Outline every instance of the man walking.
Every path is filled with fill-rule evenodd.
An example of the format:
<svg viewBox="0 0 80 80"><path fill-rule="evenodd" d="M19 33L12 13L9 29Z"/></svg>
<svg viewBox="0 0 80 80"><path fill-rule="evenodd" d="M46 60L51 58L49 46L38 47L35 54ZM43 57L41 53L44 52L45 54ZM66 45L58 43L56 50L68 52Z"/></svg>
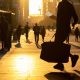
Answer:
<svg viewBox="0 0 80 80"><path fill-rule="evenodd" d="M28 22L27 22L24 29L25 29L24 32L25 30L26 38L26 42L29 42L28 35L29 37L29 30L30 30Z"/></svg>
<svg viewBox="0 0 80 80"><path fill-rule="evenodd" d="M34 27L33 28L35 38L35 42L37 46L38 44L39 38L40 28L37 23L36 23Z"/></svg>
<svg viewBox="0 0 80 80"><path fill-rule="evenodd" d="M55 37L55 42L61 44L59 43L63 43L69 35L71 31L70 24L71 19L72 17L74 22L72 24L73 28L78 21L78 18L75 10L72 4L67 0L63 0L59 3L58 8L57 15L56 28L57 26ZM78 59L78 55L74 55L70 54L69 56L71 57L72 65L73 68L75 66ZM63 63L59 62L58 64L54 66L55 69L64 70L64 66Z"/></svg>

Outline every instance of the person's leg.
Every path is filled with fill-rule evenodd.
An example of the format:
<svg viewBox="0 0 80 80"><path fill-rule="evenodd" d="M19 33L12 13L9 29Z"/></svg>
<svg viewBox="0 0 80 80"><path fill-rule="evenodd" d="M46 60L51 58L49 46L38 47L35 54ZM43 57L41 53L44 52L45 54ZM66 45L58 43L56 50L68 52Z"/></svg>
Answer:
<svg viewBox="0 0 80 80"><path fill-rule="evenodd" d="M28 33L26 33L26 42L28 42Z"/></svg>
<svg viewBox="0 0 80 80"><path fill-rule="evenodd" d="M78 43L78 34L76 37Z"/></svg>
<svg viewBox="0 0 80 80"><path fill-rule="evenodd" d="M35 44L36 42L36 35L34 34Z"/></svg>
<svg viewBox="0 0 80 80"><path fill-rule="evenodd" d="M56 33L55 36L55 41L58 45L59 44L63 43L66 39L66 35L60 33ZM62 62L58 62L54 67L56 69L63 71L64 70L64 66Z"/></svg>
<svg viewBox="0 0 80 80"><path fill-rule="evenodd" d="M61 62L57 63L54 67L56 69L63 71L64 70L64 66L63 63L59 63Z"/></svg>
<svg viewBox="0 0 80 80"><path fill-rule="evenodd" d="M75 34L75 43L77 40L77 36Z"/></svg>
<svg viewBox="0 0 80 80"><path fill-rule="evenodd" d="M18 35L18 43L20 43L20 35Z"/></svg>
<svg viewBox="0 0 80 80"><path fill-rule="evenodd" d="M69 37L70 31L66 30L64 30L60 29L62 30L57 30L55 36L55 41L57 44L61 44ZM58 69L62 71L63 69L64 71L64 66L62 62L58 62L58 64L53 67L56 69Z"/></svg>
<svg viewBox="0 0 80 80"><path fill-rule="evenodd" d="M78 55L74 55L70 54L72 65L73 68L76 64L78 60L79 56Z"/></svg>
<svg viewBox="0 0 80 80"><path fill-rule="evenodd" d="M39 40L39 35L37 35L37 41L36 39L37 45Z"/></svg>
<svg viewBox="0 0 80 80"><path fill-rule="evenodd" d="M42 34L42 40L44 43L44 36Z"/></svg>

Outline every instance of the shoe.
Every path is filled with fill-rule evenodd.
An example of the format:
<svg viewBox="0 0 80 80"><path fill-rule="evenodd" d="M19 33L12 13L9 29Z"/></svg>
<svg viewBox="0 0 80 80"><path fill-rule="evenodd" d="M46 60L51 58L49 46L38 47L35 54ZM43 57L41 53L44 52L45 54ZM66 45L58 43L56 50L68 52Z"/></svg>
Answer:
<svg viewBox="0 0 80 80"><path fill-rule="evenodd" d="M72 63L72 67L74 67L76 64L79 57L78 55L73 55L71 58Z"/></svg>
<svg viewBox="0 0 80 80"><path fill-rule="evenodd" d="M59 70L62 71L64 70L64 66L61 62L61 64L58 64L54 66L54 68Z"/></svg>

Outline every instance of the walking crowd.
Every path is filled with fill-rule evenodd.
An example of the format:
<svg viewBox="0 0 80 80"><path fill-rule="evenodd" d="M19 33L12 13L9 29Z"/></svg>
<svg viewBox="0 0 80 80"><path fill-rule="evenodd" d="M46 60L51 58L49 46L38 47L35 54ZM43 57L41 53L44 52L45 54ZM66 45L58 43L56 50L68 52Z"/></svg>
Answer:
<svg viewBox="0 0 80 80"><path fill-rule="evenodd" d="M29 22L25 22L27 23L25 25L23 29L22 26L19 24L17 28L13 28L13 26L9 25L4 16L2 16L1 19L2 19L0 23L0 27L1 25L0 30L0 38L2 45L2 49L0 51L9 51L11 47L12 42L18 42L19 45L20 43L20 41L21 35L25 34L26 39L26 43L29 43L30 42L29 37L29 33L31 29L33 30L34 34L34 39L36 46L39 44L39 36L40 34L42 38L42 42L45 42L45 38L47 27L46 29L45 25L41 26L38 25L38 23L35 23L32 28L29 26ZM80 31L78 27L78 25L74 30L75 41L77 41L77 43L80 37ZM66 43L69 43L69 36L67 40L66 38ZM54 30L53 28L52 31Z"/></svg>
<svg viewBox="0 0 80 80"><path fill-rule="evenodd" d="M0 40L2 44L2 49L0 51L5 52L9 51L11 47L12 42L17 42L15 43L21 44L20 39L22 34L23 35L24 34L26 38L26 43L30 43L29 37L29 33L31 29L32 29L34 33L34 40L37 47L38 47L39 41L39 35L43 36L42 37L42 42L44 42L44 40L46 33L46 28L44 26L40 26L36 23L34 24L32 28L29 26L29 22L26 22L26 23L23 29L22 25L19 24L16 28L13 28L13 26L10 26L8 22L7 22L5 17L3 16L1 17L0 28Z"/></svg>

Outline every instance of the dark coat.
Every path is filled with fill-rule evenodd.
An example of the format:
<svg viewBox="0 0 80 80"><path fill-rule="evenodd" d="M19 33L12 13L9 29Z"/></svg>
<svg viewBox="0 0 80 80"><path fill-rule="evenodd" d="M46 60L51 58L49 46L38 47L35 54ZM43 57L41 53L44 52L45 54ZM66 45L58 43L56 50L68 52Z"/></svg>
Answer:
<svg viewBox="0 0 80 80"><path fill-rule="evenodd" d="M73 27L78 21L78 17L74 8L72 4L66 0L63 0L59 3L58 8L57 15L56 28L57 26L55 37L55 41L59 41L63 42L65 39L66 41L66 39L69 35L71 31L70 24L72 17L74 22L72 24Z"/></svg>
<svg viewBox="0 0 80 80"><path fill-rule="evenodd" d="M33 30L35 35L39 35L40 31L40 27L36 25L33 27Z"/></svg>

